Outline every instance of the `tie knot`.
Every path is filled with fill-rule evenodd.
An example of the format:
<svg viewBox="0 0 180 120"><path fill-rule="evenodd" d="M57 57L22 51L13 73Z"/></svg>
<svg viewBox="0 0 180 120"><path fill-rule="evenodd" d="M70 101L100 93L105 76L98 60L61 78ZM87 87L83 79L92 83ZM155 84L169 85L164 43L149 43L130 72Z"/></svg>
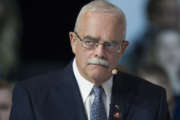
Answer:
<svg viewBox="0 0 180 120"><path fill-rule="evenodd" d="M96 97L101 96L103 93L104 92L102 87L100 86L94 86L93 88L93 92L95 96Z"/></svg>

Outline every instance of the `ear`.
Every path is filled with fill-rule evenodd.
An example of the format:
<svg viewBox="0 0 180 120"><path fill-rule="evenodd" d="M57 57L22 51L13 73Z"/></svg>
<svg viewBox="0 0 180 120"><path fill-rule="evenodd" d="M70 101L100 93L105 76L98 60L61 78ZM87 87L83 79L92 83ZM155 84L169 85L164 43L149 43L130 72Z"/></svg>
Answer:
<svg viewBox="0 0 180 120"><path fill-rule="evenodd" d="M124 53L126 49L129 44L129 41L125 40L122 41L122 46L120 54L120 59Z"/></svg>
<svg viewBox="0 0 180 120"><path fill-rule="evenodd" d="M76 42L76 39L74 33L75 32L69 32L69 36L72 50L72 51L75 55Z"/></svg>
<svg viewBox="0 0 180 120"><path fill-rule="evenodd" d="M123 53L124 53L129 44L129 41L125 40L123 40L122 45L122 49L121 49Z"/></svg>

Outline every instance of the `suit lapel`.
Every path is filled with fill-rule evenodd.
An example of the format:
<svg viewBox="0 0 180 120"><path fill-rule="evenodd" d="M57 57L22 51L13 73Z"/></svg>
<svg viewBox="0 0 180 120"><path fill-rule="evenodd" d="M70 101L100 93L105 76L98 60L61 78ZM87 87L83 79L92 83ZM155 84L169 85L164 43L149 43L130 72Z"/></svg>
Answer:
<svg viewBox="0 0 180 120"><path fill-rule="evenodd" d="M72 68L72 64L69 64L64 70L60 78L62 79L59 81L64 81L59 83L61 84L56 86L58 86L56 90L56 96L58 96L57 100L60 100L56 102L59 103L64 109L66 111L73 114L70 114L67 118L71 118L70 119L66 119L66 118L66 116L64 117L66 120L87 120L87 118L85 110L82 99L79 88L74 75ZM58 102L61 101L65 102L67 104L62 104ZM63 96L63 100L62 100L62 96L58 94L66 94L64 95Z"/></svg>
<svg viewBox="0 0 180 120"><path fill-rule="evenodd" d="M63 83L61 82L59 83L60 85L61 86L57 85L56 94L55 96L58 96L55 103L59 104L59 106L62 106L65 110L67 112L69 111L70 113L73 112L70 117L68 116L67 118L71 118L65 120L88 120L87 117L85 109L83 103L79 88L74 75L72 68L72 64L69 64L60 75L59 77ZM114 76L113 82L112 93L110 109L109 120L127 120L128 111L132 105L131 100L134 97L132 93L131 87L129 84L127 76L122 73L119 73L119 75ZM63 98L64 102L65 100L67 104L61 104L60 105L59 101L62 101L62 97L58 94L63 94L66 93L65 98ZM65 119L67 117L65 115L64 117Z"/></svg>
<svg viewBox="0 0 180 120"><path fill-rule="evenodd" d="M115 76L114 75L113 84L112 93L110 109L109 120L125 120L127 119L127 115L129 110L131 106L131 100L133 97L133 96L130 86L128 85L129 83L127 82L127 78L124 77L123 73L118 73L121 75Z"/></svg>

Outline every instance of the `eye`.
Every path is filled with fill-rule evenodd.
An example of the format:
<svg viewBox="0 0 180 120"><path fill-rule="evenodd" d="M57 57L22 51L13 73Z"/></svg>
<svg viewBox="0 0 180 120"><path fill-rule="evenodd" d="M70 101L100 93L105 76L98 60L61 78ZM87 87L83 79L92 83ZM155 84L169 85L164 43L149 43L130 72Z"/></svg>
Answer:
<svg viewBox="0 0 180 120"><path fill-rule="evenodd" d="M105 47L110 49L115 47L116 44L112 42L105 42L104 45Z"/></svg>
<svg viewBox="0 0 180 120"><path fill-rule="evenodd" d="M97 43L95 41L87 39L86 39L83 41L85 45L89 46L93 46Z"/></svg>

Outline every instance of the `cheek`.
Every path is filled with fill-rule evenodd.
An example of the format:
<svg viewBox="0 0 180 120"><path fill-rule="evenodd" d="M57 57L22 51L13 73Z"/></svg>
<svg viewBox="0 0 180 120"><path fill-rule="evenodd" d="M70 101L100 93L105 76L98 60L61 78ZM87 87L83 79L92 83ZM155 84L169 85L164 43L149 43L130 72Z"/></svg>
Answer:
<svg viewBox="0 0 180 120"><path fill-rule="evenodd" d="M79 55L81 56L77 56L79 57L80 64L85 65L86 65L87 61L88 57L87 59L86 53L85 55L83 52Z"/></svg>
<svg viewBox="0 0 180 120"><path fill-rule="evenodd" d="M89 57L88 58L89 54L88 51L84 49L79 47L80 48L76 49L76 58L78 61L79 65L83 67L84 66L87 64L87 61Z"/></svg>
<svg viewBox="0 0 180 120"><path fill-rule="evenodd" d="M109 60L110 65L110 69L114 69L117 65L119 61L119 57L115 56L110 56L108 62Z"/></svg>

